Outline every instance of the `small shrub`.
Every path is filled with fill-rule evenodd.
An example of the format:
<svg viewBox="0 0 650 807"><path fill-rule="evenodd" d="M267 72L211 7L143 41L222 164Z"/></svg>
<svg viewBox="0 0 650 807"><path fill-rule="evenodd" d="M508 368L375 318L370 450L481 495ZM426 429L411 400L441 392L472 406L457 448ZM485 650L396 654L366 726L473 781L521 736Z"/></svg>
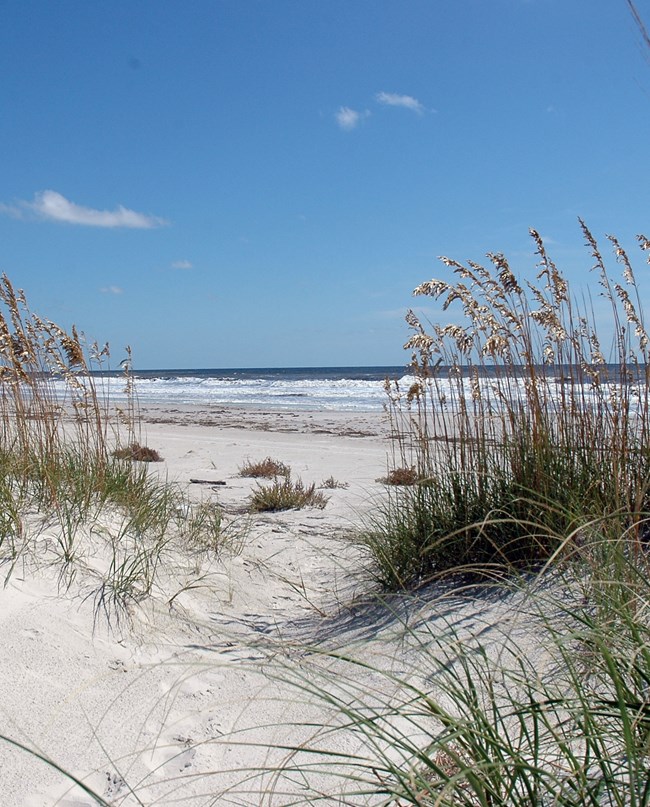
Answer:
<svg viewBox="0 0 650 807"><path fill-rule="evenodd" d="M147 462L161 462L162 458L157 451L146 446L143 446L138 443L133 443L127 447L116 449L112 454L118 459L129 459L134 461Z"/></svg>
<svg viewBox="0 0 650 807"><path fill-rule="evenodd" d="M396 486L412 486L418 483L420 478L414 466L411 467L401 467L390 470L386 477L379 478L377 481L383 483L381 484Z"/></svg>
<svg viewBox="0 0 650 807"><path fill-rule="evenodd" d="M307 507L324 508L328 500L322 493L317 492L314 483L306 487L300 479L294 482L287 477L281 480L277 479L271 486L263 486L258 484L258 488L250 496L250 509L254 512L272 512L293 509L300 509Z"/></svg>
<svg viewBox="0 0 650 807"><path fill-rule="evenodd" d="M290 466L283 463L270 457L257 462L248 462L240 468L240 476L251 478L261 478L272 479L278 477L289 477L291 470Z"/></svg>

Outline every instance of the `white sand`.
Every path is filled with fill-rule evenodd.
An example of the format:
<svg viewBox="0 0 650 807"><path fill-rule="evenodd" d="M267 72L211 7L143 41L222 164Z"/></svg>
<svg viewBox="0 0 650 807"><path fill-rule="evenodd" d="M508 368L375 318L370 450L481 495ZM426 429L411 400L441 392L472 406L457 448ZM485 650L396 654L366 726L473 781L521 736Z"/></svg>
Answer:
<svg viewBox="0 0 650 807"><path fill-rule="evenodd" d="M211 558L166 558L165 590L133 609L130 621L96 621L90 582L80 572L67 592L58 586L58 568L16 568L0 595L0 679L4 687L0 710L0 733L32 749L82 779L111 805L308 804L312 787L327 795L323 803L339 804L333 762L306 778L251 775L252 770L277 767L292 756L280 746L301 744L335 719L329 706L286 681L302 672L313 682L313 668L321 670L321 684L334 689L350 676L367 698L389 699L392 686L375 674L309 651L315 645L340 648L374 665L405 675L417 658L402 640L403 620L420 617L422 604L403 598L392 602L393 612L367 596L372 589L364 555L351 537L386 493L376 479L386 473L389 449L387 428L378 415L304 414L296 416L261 412L148 409L143 440L165 458L151 470L223 505L235 537L233 550ZM0 740L0 804L4 807L86 807L97 802L39 758ZM242 463L269 455L288 464L307 483L333 477L349 487L323 491L331 497L326 508L247 516L246 499L255 483L238 475ZM451 615L472 634L503 617L508 603L485 605L447 599L427 606L427 618L443 620ZM319 742L338 751L363 752L363 739L345 731ZM226 482L224 486L189 484L191 478ZM345 803L368 804L373 800L359 794ZM300 757L299 764L314 763L315 757ZM170 593L188 587L169 604Z"/></svg>

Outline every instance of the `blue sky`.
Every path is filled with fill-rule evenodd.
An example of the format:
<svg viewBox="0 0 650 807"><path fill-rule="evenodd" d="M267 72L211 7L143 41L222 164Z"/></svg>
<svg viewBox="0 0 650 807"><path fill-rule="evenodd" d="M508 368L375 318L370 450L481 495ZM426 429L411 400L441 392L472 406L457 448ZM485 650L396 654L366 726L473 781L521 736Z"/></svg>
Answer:
<svg viewBox="0 0 650 807"><path fill-rule="evenodd" d="M535 262L528 227L539 229L556 261L575 282L595 282L576 218L583 217L598 238L615 232L642 268L634 235L650 231L650 58L625 0L187 0L114 0L109 4L82 0L4 0L0 4L0 269L24 289L35 311L66 326L74 322L91 338L110 342L115 365L130 343L138 368L301 366L400 364L409 359L401 347L409 334L402 318L417 284L445 273L436 256L481 260L487 251L504 251L516 272L533 273ZM636 0L639 13L650 24L650 0Z"/></svg>

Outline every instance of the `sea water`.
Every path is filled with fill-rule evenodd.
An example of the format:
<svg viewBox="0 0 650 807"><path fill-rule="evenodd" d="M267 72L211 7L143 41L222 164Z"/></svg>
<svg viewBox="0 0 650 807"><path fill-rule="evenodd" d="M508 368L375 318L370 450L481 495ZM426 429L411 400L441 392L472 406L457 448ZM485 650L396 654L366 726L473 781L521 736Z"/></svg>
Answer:
<svg viewBox="0 0 650 807"><path fill-rule="evenodd" d="M206 369L132 371L130 375L138 405L164 405L222 407L232 406L290 411L303 410L365 412L382 411L387 402L386 379L390 379L393 391L398 387L404 394L416 379L405 366L374 366L370 367ZM440 367L431 381L438 405L450 412L457 408L460 390L467 401L471 401L475 391L468 372L464 372L461 382L448 367ZM125 374L119 371L93 373L98 393L119 405L127 399ZM566 368L539 366L538 379L544 379L545 394L561 403L563 388L567 378L573 377L573 393L577 392L576 372L571 376ZM496 411L503 405L503 379L497 384L498 369L484 366L479 369L481 398ZM622 383L618 366L608 365L607 379L596 389L585 376L579 400L589 406ZM518 373L516 369L507 376L509 402L525 404L527 400L527 373L523 367ZM64 381L54 381L55 389L65 396ZM643 380L637 379L629 382L634 386Z"/></svg>
<svg viewBox="0 0 650 807"><path fill-rule="evenodd" d="M376 367L211 369L133 371L132 375L136 396L140 405L184 405L261 407L283 410L381 411L386 401L385 378L406 382L407 368L398 366ZM112 401L119 403L126 398L124 373L99 373L96 380L98 391L109 396Z"/></svg>

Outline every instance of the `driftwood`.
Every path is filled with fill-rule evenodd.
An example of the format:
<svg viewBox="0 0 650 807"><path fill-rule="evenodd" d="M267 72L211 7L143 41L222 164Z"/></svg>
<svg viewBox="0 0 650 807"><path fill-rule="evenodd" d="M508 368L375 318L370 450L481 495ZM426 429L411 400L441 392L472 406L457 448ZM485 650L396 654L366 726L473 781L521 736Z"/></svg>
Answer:
<svg viewBox="0 0 650 807"><path fill-rule="evenodd" d="M197 484L209 485L218 486L225 486L227 482L220 480L209 480L190 478L190 483Z"/></svg>

